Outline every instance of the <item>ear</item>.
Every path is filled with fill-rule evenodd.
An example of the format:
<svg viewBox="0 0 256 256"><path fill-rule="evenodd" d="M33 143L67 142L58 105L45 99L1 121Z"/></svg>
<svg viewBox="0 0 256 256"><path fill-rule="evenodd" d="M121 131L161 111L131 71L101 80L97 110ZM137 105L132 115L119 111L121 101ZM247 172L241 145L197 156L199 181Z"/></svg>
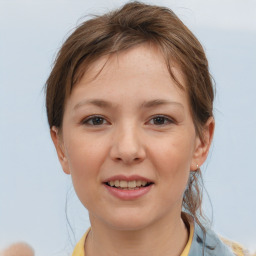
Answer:
<svg viewBox="0 0 256 256"><path fill-rule="evenodd" d="M66 174L70 174L68 162L67 158L65 154L64 148L63 141L60 134L59 130L57 127L53 126L50 131L51 137L55 147L58 157L58 158L63 170Z"/></svg>
<svg viewBox="0 0 256 256"><path fill-rule="evenodd" d="M205 161L209 152L209 151L213 137L215 125L215 122L213 117L210 117L207 121L203 129L202 136L202 138L201 139L198 135L196 139L196 140L194 153L190 168L191 171L196 171Z"/></svg>

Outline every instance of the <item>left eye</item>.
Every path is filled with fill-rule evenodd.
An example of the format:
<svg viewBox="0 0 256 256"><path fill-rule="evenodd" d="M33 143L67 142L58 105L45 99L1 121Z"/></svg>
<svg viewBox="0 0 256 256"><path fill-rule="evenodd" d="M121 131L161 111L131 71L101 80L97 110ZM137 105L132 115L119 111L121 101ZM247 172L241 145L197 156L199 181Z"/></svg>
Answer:
<svg viewBox="0 0 256 256"><path fill-rule="evenodd" d="M103 117L99 116L92 116L94 117L89 117L84 120L83 119L83 124L94 126L98 126L106 124L107 122Z"/></svg>
<svg viewBox="0 0 256 256"><path fill-rule="evenodd" d="M167 117L163 116L157 116L153 117L152 119L150 119L149 123L153 125L159 125L157 126L164 125L168 124L173 123L173 120Z"/></svg>

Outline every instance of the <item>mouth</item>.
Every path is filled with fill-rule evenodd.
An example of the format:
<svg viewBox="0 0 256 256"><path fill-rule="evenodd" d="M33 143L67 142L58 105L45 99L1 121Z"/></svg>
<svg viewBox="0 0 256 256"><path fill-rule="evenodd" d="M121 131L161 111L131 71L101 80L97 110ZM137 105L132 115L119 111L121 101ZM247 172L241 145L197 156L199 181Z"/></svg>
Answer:
<svg viewBox="0 0 256 256"><path fill-rule="evenodd" d="M125 201L136 200L140 198L144 198L144 196L152 191L153 186L155 183L148 179L144 177L137 175L126 176L124 175L117 175L102 181L104 182L103 183L108 192L113 196L117 198Z"/></svg>
<svg viewBox="0 0 256 256"><path fill-rule="evenodd" d="M134 180L130 181L122 180L110 180L112 181L104 182L104 184L110 187L113 187L122 190L139 190L141 188L147 187L153 184L153 182L149 182L142 180Z"/></svg>

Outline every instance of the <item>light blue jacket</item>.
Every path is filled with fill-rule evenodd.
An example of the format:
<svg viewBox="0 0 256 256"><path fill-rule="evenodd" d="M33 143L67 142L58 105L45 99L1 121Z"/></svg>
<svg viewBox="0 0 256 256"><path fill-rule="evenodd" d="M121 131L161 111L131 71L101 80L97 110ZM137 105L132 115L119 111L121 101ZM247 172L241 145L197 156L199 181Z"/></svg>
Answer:
<svg viewBox="0 0 256 256"><path fill-rule="evenodd" d="M235 256L235 255L231 250L230 248L226 246L212 230L208 230L207 229L206 234L204 239L204 233L200 226L199 225L195 223L194 235L193 238L190 251L188 255L189 256Z"/></svg>

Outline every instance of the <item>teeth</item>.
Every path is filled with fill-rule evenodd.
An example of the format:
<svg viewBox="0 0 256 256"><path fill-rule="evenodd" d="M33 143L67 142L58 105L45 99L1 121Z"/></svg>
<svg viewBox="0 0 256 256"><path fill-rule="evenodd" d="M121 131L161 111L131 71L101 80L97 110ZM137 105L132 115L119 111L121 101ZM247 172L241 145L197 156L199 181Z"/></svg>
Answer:
<svg viewBox="0 0 256 256"><path fill-rule="evenodd" d="M120 182L119 180L119 186L122 188L126 188L128 184L127 181L125 181L121 180Z"/></svg>
<svg viewBox="0 0 256 256"><path fill-rule="evenodd" d="M138 186L138 187L142 185L142 181L136 181L136 186Z"/></svg>
<svg viewBox="0 0 256 256"><path fill-rule="evenodd" d="M108 185L112 187L118 187L124 189L138 189L139 187L143 187L147 185L147 182L145 181L137 180L139 181L133 180L135 181L127 181L129 182L122 180L114 180L116 181L112 181L108 182Z"/></svg>
<svg viewBox="0 0 256 256"><path fill-rule="evenodd" d="M128 184L128 188L135 188L136 186L136 181L129 181Z"/></svg>
<svg viewBox="0 0 256 256"><path fill-rule="evenodd" d="M111 187L115 186L115 181L110 181L109 184Z"/></svg>
<svg viewBox="0 0 256 256"><path fill-rule="evenodd" d="M142 181L142 186L144 186L148 183L146 181Z"/></svg>

